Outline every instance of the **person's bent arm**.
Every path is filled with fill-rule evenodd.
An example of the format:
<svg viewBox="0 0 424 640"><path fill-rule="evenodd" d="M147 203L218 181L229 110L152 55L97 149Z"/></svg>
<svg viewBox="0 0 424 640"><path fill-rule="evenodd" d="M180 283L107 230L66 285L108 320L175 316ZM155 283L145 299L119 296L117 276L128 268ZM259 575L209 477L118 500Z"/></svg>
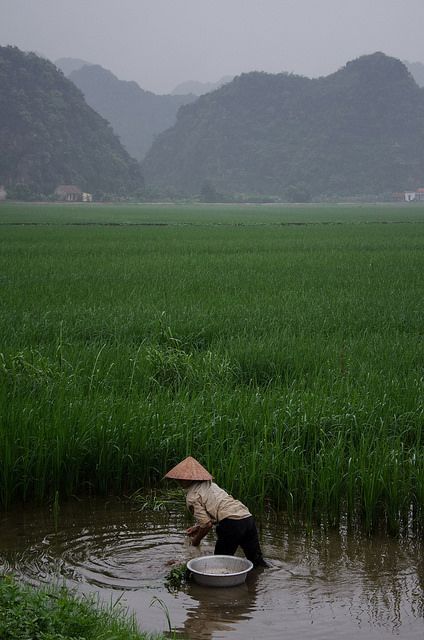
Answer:
<svg viewBox="0 0 424 640"><path fill-rule="evenodd" d="M192 532L194 533L189 534L191 538L191 544L198 547L201 541L207 534L212 527L212 522L202 525L198 525L192 528L196 530Z"/></svg>

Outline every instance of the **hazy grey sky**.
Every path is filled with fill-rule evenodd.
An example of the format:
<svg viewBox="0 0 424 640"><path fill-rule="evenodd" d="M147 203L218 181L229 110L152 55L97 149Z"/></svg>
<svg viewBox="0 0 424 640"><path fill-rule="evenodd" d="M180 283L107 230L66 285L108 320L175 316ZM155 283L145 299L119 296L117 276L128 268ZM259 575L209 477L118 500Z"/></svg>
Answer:
<svg viewBox="0 0 424 640"><path fill-rule="evenodd" d="M223 76L254 70L263 70L271 72L288 71L310 76L325 75L344 65L347 61L365 53L381 51L401 59L424 62L424 0L9 0L0 0L0 45L12 44L24 49L38 52L53 60L62 57L79 57L108 68L122 79L135 80L144 88L163 93L171 90L179 83L186 80L214 81Z"/></svg>

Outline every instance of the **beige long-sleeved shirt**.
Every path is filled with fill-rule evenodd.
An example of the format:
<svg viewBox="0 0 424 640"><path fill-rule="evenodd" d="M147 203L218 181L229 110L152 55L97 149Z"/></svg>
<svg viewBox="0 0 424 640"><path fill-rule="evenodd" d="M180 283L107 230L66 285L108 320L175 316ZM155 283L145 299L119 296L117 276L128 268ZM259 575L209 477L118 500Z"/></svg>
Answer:
<svg viewBox="0 0 424 640"><path fill-rule="evenodd" d="M193 482L186 490L186 502L188 510L193 514L196 521L201 527L208 525L211 521L214 524L226 518L235 519L242 519L251 516L251 514L245 505L231 496L212 481Z"/></svg>

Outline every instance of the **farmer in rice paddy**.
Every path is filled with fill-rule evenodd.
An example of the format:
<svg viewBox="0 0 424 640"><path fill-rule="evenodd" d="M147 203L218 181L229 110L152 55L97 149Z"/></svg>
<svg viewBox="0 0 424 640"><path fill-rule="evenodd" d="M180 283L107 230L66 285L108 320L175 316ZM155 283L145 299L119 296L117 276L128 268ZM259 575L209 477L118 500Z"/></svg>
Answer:
<svg viewBox="0 0 424 640"><path fill-rule="evenodd" d="M197 546L215 524L216 526L217 539L214 552L215 555L234 555L240 545L247 558L256 566L269 566L263 557L259 542L257 528L253 517L245 505L231 496L212 481L213 477L199 462L192 457L188 457L168 472L164 478L177 480L186 493L186 503L189 510L194 516L196 524L185 531L191 539L192 546Z"/></svg>

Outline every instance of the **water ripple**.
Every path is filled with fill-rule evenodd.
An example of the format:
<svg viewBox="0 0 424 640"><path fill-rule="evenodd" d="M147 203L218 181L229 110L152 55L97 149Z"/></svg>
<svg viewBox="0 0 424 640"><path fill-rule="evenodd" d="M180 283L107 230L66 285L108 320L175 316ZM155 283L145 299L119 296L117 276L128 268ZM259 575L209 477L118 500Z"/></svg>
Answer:
<svg viewBox="0 0 424 640"><path fill-rule="evenodd" d="M13 573L30 584L64 583L81 591L93 591L105 598L125 596L125 602L136 612L143 627L152 631L166 628L163 612L150 606L154 594L168 606L174 626L187 638L233 638L244 637L280 638L283 619L286 639L303 637L315 639L330 637L336 624L341 637L345 637L390 638L395 632L405 638L419 637L424 615L422 542L404 544L385 538L371 540L339 535L335 532L307 536L303 531L290 529L277 522L262 525L262 540L265 554L272 562L272 569L250 573L246 584L232 590L206 589L192 584L186 592L168 594L164 585L165 577L173 563L185 562L196 553L213 553L214 533L197 551L186 544L183 532L186 523L175 514L137 513L121 505L98 509L78 505L72 509L62 508L56 531L50 514L22 512L3 518L0 529L0 572Z"/></svg>

